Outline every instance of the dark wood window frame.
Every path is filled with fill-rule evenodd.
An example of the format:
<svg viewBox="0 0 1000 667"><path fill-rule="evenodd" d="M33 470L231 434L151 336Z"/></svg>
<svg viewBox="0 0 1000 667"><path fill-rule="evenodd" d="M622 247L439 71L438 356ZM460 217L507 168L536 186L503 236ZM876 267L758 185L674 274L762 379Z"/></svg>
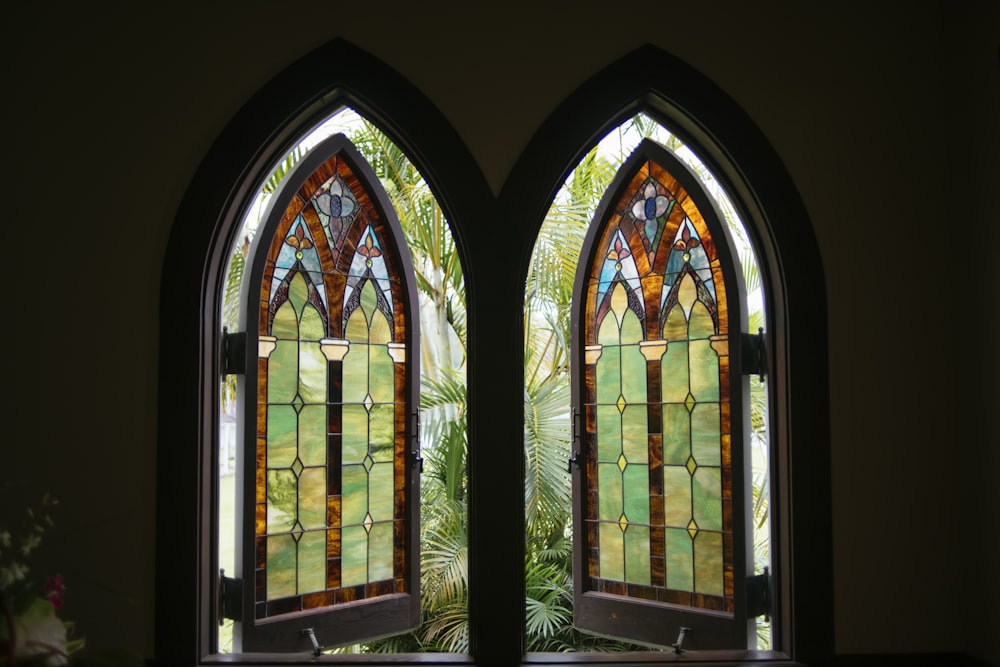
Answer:
<svg viewBox="0 0 1000 667"><path fill-rule="evenodd" d="M700 157L737 199L758 250L763 277L774 304L768 325L772 346L770 381L775 383L775 558L782 564L777 580L776 652L726 652L701 656L721 663L757 660L822 664L832 659L833 628L826 297L820 254L804 205L779 158L751 119L713 83L685 64L654 47L642 47L603 70L573 93L544 123L518 160L499 196L495 197L459 136L423 94L399 74L340 39L318 49L286 69L249 100L221 133L192 179L173 226L162 270L157 478L156 661L171 665L229 662L309 661L309 655L215 656L211 650L217 590L213 565L217 406L221 342L217 322L225 260L244 211L265 172L285 154L305 128L347 104L380 125L422 172L450 221L463 264L468 296L469 516L471 656L385 656L371 661L470 662L486 665L510 665L525 662L670 662L674 655L524 655L522 376L522 305L524 278L536 234L555 192L576 163L603 134L639 110L647 112L700 151ZM513 240L516 263L495 251L499 234Z"/></svg>

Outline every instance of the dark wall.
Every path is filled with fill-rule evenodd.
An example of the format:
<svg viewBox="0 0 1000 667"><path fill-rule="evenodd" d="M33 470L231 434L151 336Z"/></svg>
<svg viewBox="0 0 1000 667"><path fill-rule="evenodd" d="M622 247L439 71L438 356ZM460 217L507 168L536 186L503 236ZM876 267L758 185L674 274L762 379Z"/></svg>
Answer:
<svg viewBox="0 0 1000 667"><path fill-rule="evenodd" d="M158 310L161 264L176 206L212 141L247 98L286 65L336 36L345 38L399 71L425 93L454 125L496 192L535 130L561 100L599 69L647 41L681 58L712 79L744 108L768 137L799 187L819 240L829 292L836 645L838 653L966 651L1000 664L999 496L994 489L1000 454L996 432L1000 282L994 269L1000 209L997 202L1000 101L1000 5L992 2L807 5L803 3L651 3L636 5L558 1L479 8L470 3L332 3L282 2L146 3L141 12L61 1L14 9L0 25L3 64L5 231L7 314L3 319L3 439L0 478L33 496L49 490L64 502L43 559L63 572L72 587L66 616L75 618L92 647L152 652L154 457L156 410L157 364ZM0 516L20 510L8 501Z"/></svg>

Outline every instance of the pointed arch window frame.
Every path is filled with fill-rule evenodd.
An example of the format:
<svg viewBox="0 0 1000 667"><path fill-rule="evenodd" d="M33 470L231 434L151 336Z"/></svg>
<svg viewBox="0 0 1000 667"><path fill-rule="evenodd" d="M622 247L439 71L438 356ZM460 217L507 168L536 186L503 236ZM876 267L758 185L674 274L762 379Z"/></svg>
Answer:
<svg viewBox="0 0 1000 667"><path fill-rule="evenodd" d="M780 584L782 615L779 647L765 656L731 651L711 656L720 663L782 659L813 663L826 663L833 657L833 631L826 300L822 264L806 210L784 165L754 122L710 80L680 60L652 46L641 47L603 69L568 96L544 122L519 157L497 197L460 137L440 112L406 78L344 40L335 40L298 60L260 89L224 128L193 175L176 214L164 258L160 293L155 604L155 661L187 666L234 660L216 656L213 644L217 581L210 564L214 532L212 512L218 491L214 486L217 383L222 356L221 332L215 327L227 254L261 175L287 153L304 127L316 124L340 106L350 106L378 124L407 153L435 192L453 231L465 271L468 311L470 656L441 659L492 665L553 661L552 657L524 655L524 529L523 504L522 391L521 312L524 282L534 238L559 185L597 139L638 111L645 111L690 143L707 148L702 158L753 215L749 216L778 309L769 329L780 353L771 357L770 378L779 378L777 436L783 449L776 499L781 509L779 557L789 565ZM635 660L634 656L560 656L562 662L616 662ZM497 229L514 241L513 260L496 253ZM304 656L267 654L242 661L301 661ZM672 661L667 655L643 657L646 662ZM386 664L409 661L401 655Z"/></svg>
<svg viewBox="0 0 1000 667"><path fill-rule="evenodd" d="M735 101L701 73L655 46L646 44L600 71L566 97L541 126L512 169L499 197L505 219L520 226L512 232L534 239L558 190L592 147L609 132L640 112L649 116L691 148L729 194L756 250L764 293L768 300L768 375L770 421L772 556L779 570L772 579L774 603L779 612L772 620L772 651L707 651L704 656L726 663L781 659L823 664L833 657L833 583L827 320L824 268L807 210L784 164L758 126ZM526 252L521 277L529 273ZM667 637L658 644L669 645L676 637Z"/></svg>

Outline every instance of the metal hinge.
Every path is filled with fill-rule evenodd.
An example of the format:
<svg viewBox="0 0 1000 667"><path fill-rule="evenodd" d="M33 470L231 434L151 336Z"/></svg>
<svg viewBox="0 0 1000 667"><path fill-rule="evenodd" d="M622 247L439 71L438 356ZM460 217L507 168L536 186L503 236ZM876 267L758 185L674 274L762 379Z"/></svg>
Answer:
<svg viewBox="0 0 1000 667"><path fill-rule="evenodd" d="M224 569L220 569L218 585L218 612L219 624L222 625L224 619L231 619L238 622L242 622L242 606L243 584L242 579L226 577Z"/></svg>
<svg viewBox="0 0 1000 667"><path fill-rule="evenodd" d="M582 424L578 432L578 424L580 421L580 412L574 408L571 414L571 427L572 437L571 441L572 455L568 460L567 465L567 471L572 474L574 465L579 467L581 461L580 454L580 445L578 444L581 440L580 431L582 431Z"/></svg>
<svg viewBox="0 0 1000 667"><path fill-rule="evenodd" d="M771 585L769 568L765 566L762 574L750 576L747 580L747 614L749 618L764 616L765 623L770 621L771 607Z"/></svg>
<svg viewBox="0 0 1000 667"><path fill-rule="evenodd" d="M221 353L222 375L235 374L246 374L246 360L247 338L246 332L229 333L227 328L224 328L222 338L222 349Z"/></svg>
<svg viewBox="0 0 1000 667"><path fill-rule="evenodd" d="M756 374L762 383L767 372L767 342L763 328L759 328L758 333L754 334L745 333L741 334L742 367L742 374L747 375Z"/></svg>
<svg viewBox="0 0 1000 667"><path fill-rule="evenodd" d="M421 457L420 444L421 415L419 409L412 414L413 421L413 436L414 448L411 452L411 466L418 469L419 473L424 473L424 459Z"/></svg>

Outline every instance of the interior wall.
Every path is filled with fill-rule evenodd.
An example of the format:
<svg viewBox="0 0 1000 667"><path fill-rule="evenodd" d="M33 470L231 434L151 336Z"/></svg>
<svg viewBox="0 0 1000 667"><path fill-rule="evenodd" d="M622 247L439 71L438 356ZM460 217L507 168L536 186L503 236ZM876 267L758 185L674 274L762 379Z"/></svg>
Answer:
<svg viewBox="0 0 1000 667"><path fill-rule="evenodd" d="M992 2L916 3L874 7L857 1L824 6L795 3L654 3L611 14L608 3L380 3L376 6L282 2L146 3L140 11L58 1L12 9L2 25L5 213L8 294L2 375L7 381L0 477L5 496L0 519L20 510L21 499L49 491L63 500L38 567L60 569L70 587L65 615L76 620L93 651L122 647L149 656L153 645L155 424L157 372L158 312L161 263L175 211L200 160L235 111L274 74L329 39L342 36L403 73L437 105L461 135L496 193L532 134L561 100L599 69L643 43L652 43L688 62L730 94L763 130L800 188L821 248L829 293L836 651L842 653L966 651L1000 665L998 500L993 481L1000 464L995 428L999 283L990 250L1000 239L997 222L1000 6Z"/></svg>

